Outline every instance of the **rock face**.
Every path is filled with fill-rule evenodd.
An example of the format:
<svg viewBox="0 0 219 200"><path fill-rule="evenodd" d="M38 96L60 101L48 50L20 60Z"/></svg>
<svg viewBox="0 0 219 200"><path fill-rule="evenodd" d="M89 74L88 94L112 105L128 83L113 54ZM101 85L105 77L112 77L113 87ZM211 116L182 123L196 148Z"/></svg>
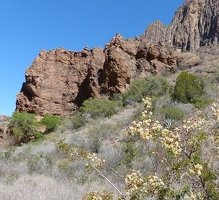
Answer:
<svg viewBox="0 0 219 200"><path fill-rule="evenodd" d="M150 74L160 74L166 70L171 71L176 65L176 61L172 49L167 49L164 44L160 43L156 45L147 43L138 38L134 39L126 39L117 34L105 47L104 49L96 48L90 50L87 46L83 51L77 52L70 51L60 48L48 52L42 50L32 64L27 70L25 75L26 81L23 85L20 92L17 96L16 111L25 111L39 115L53 114L66 116L71 115L73 110L85 100L91 97L102 98L107 98L116 93L120 93L126 90L127 84L129 84L131 79L135 77L144 77Z"/></svg>
<svg viewBox="0 0 219 200"><path fill-rule="evenodd" d="M95 89L97 89L96 82L92 78L103 65L104 61L104 54L101 48L96 48L91 51L86 48L80 52L67 51L61 48L47 52L42 50L31 66L27 70L25 75L26 81L23 85L21 91L17 96L17 110L22 111L24 110L28 112L35 113L39 115L49 114L68 115L71 109L85 99L89 98L91 96L96 96Z"/></svg>
<svg viewBox="0 0 219 200"><path fill-rule="evenodd" d="M13 137L9 132L8 127L9 121L9 117L2 115L0 115L0 148L4 148L15 144L16 142L16 141Z"/></svg>
<svg viewBox="0 0 219 200"><path fill-rule="evenodd" d="M186 53L182 53L176 54L177 65L179 70L183 70L187 68L191 68L200 65L202 61L199 56L190 52L184 52Z"/></svg>
<svg viewBox="0 0 219 200"><path fill-rule="evenodd" d="M166 26L159 21L154 22L147 28L145 32L141 37L143 39L147 42L156 42L161 40L165 42L165 44L179 49L183 51L188 50L193 52L197 50L199 47L211 44L218 44L219 40L219 0L187 0L176 12L172 21L170 25Z"/></svg>

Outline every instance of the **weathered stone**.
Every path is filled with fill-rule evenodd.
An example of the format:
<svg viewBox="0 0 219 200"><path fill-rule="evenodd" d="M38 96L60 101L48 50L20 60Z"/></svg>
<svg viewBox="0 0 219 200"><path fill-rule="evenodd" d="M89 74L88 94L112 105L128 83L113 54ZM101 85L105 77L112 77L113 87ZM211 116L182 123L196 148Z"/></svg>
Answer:
<svg viewBox="0 0 219 200"><path fill-rule="evenodd" d="M92 96L93 96L91 88L93 84L89 76L97 76L97 71L102 68L104 61L104 54L102 49L100 48L93 49L92 52L88 52L85 57L83 51L75 53L71 51L67 51L61 48L47 52L43 51L40 52L39 57L37 57L33 63L27 70L25 75L26 77L26 81L23 85L21 91L17 96L17 106L16 110L20 111L24 110L28 112L33 112L39 115L51 114L68 115L74 107L80 104L84 100Z"/></svg>
<svg viewBox="0 0 219 200"><path fill-rule="evenodd" d="M196 66L200 64L201 64L202 61L199 56L189 52L184 52L186 53L181 53L176 55L176 57L178 69L182 70Z"/></svg>
<svg viewBox="0 0 219 200"><path fill-rule="evenodd" d="M21 91L17 96L16 111L25 111L42 115L50 114L63 115L71 115L73 110L85 100L91 97L99 98L103 98L109 97L115 93L121 93L125 91L132 78L137 77L145 77L149 74L159 74L166 69L172 69L176 64L175 58L172 50L167 48L161 43L158 45L146 43L140 40L125 39L118 33L105 47L105 49L98 48L90 49L86 47L81 51L77 52L69 51L61 48L47 52L45 50L41 50L38 56L33 63L27 70L25 75L26 81L23 85Z"/></svg>
<svg viewBox="0 0 219 200"><path fill-rule="evenodd" d="M172 21L167 27L159 21L155 21L155 22L148 26L145 32L141 37L144 41L151 43L156 43L161 40L165 42L166 45L173 47L182 51L188 50L193 52L197 50L201 46L213 44L217 44L219 40L219 4L218 0L187 0L176 12Z"/></svg>

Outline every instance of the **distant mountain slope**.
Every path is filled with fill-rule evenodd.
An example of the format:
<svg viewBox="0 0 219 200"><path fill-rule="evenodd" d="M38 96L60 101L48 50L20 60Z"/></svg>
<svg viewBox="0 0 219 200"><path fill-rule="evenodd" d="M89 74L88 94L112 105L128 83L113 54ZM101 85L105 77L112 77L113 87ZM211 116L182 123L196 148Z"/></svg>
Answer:
<svg viewBox="0 0 219 200"><path fill-rule="evenodd" d="M187 50L191 51L195 51L201 46L212 44L217 44L219 37L219 0L187 0L176 12L172 21L167 27L159 21L155 21L155 22L148 26L145 32L141 37L143 39L148 42L157 42L161 40L167 44L175 47L183 51Z"/></svg>

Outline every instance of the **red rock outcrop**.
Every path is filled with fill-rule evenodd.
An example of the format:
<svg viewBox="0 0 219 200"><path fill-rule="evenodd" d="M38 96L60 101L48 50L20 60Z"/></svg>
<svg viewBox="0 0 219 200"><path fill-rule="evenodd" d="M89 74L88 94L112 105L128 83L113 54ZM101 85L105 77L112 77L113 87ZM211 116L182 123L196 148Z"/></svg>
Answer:
<svg viewBox="0 0 219 200"><path fill-rule="evenodd" d="M81 104L85 100L91 97L102 98L108 97L115 93L120 93L125 91L132 78L137 77L144 77L150 74L160 74L166 70L172 70L176 65L176 61L172 50L166 48L162 43L156 44L149 44L139 39L125 39L118 34L105 46L104 50L100 48L96 48L89 50L87 46L83 51L78 52L68 51L62 48L47 52L42 50L31 66L27 70L25 75L26 81L23 85L21 91L17 96L16 111L25 111L42 115L48 114L65 115L71 115L73 109Z"/></svg>
<svg viewBox="0 0 219 200"><path fill-rule="evenodd" d="M20 111L24 110L28 112L35 113L39 115L51 114L64 115L69 115L74 106L80 104L84 100L92 96L96 96L96 90L98 87L98 83L96 83L92 76L96 76L97 70L102 68L104 61L104 54L102 48L96 48L91 51L86 48L82 51L79 52L67 51L62 48L49 51L42 50L31 66L27 70L25 75L26 81L23 85L21 91L17 96L16 110Z"/></svg>

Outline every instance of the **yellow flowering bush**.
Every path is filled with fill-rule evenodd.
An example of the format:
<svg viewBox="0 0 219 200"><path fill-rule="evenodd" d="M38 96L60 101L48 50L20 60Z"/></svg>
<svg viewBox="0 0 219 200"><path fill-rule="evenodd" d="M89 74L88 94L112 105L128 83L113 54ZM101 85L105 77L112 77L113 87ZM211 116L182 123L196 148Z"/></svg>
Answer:
<svg viewBox="0 0 219 200"><path fill-rule="evenodd" d="M103 167L103 166L105 162L105 160L103 159L98 158L96 154L94 152L93 154L87 153L86 156L88 162L86 163L86 167L94 167L96 168Z"/></svg>
<svg viewBox="0 0 219 200"><path fill-rule="evenodd" d="M176 132L178 131L172 131L168 129L164 129L161 132L161 134L160 138L162 146L168 151L172 153L174 156L178 156L181 152L181 149L180 144L181 140L180 135Z"/></svg>
<svg viewBox="0 0 219 200"><path fill-rule="evenodd" d="M212 196L217 196L219 200L219 192L216 186L215 178L216 179L215 173L211 171L209 163L204 161L205 157L203 150L208 137L207 133L205 133L205 115L200 112L195 116L183 121L182 125L172 128L162 127L160 122L153 118L151 98L146 98L142 99L145 109L142 113L141 121L135 122L130 126L125 134L128 138L135 137L139 137L145 140L150 140L163 147L164 151L155 151L153 154L159 158L162 164L161 179L152 175L147 178L139 178L141 184L133 184L138 182L136 176L133 183L129 188L140 194L144 190L145 194L162 199L175 199L180 198L195 199L210 198ZM219 120L219 111L214 104L212 108L216 120ZM219 145L219 135L214 134L214 139L217 143L217 148ZM151 177L154 177L154 183L151 178ZM190 191L194 191L196 193L191 193ZM143 182L142 180L148 180Z"/></svg>
<svg viewBox="0 0 219 200"><path fill-rule="evenodd" d="M197 165L191 166L193 167L189 169L189 172L192 174L199 176L201 176L202 170L203 170L203 166L199 164L195 164Z"/></svg>
<svg viewBox="0 0 219 200"><path fill-rule="evenodd" d="M134 121L124 135L129 139L135 138L142 139L153 144L151 147L155 146L160 148L151 149L153 152L152 156L156 157L159 167L154 167L154 171L146 175L142 175L140 172L133 169L124 175L119 175L124 184L124 188L120 188L109 180L101 171L107 165L105 160L98 158L98 154L92 154L80 148L75 147L71 147L62 141L58 142L58 147L68 154L71 157L79 157L84 159L86 167L97 172L114 187L118 194L118 199L137 200L141 200L150 198L155 199L164 199L168 200L177 199L189 199L193 200L206 199L219 199L219 172L212 161L208 157L206 150L211 151L216 147L219 153L219 131L214 129L210 134L206 124L206 116L200 112L195 116L183 121L178 127L163 127L159 121L153 118L151 98L147 97L142 99L145 109L142 113L141 118L139 122ZM107 200L113 199L112 193L105 192L92 192L87 195L87 200ZM215 103L212 106L213 115L217 123L219 122L219 110ZM209 145L209 138L212 137L213 146ZM114 172L118 175L117 171L111 168Z"/></svg>
<svg viewBox="0 0 219 200"><path fill-rule="evenodd" d="M144 184L144 181L141 174L138 172L134 170L133 169L131 173L126 175L125 179L127 194L131 194L136 192L140 189L138 188L142 188Z"/></svg>
<svg viewBox="0 0 219 200"><path fill-rule="evenodd" d="M155 174L154 175L150 175L147 177L143 177L138 171L132 170L131 173L127 174L125 178L125 182L126 186L127 196L133 197L139 199L143 199L144 197L149 195L152 196L156 194L163 188L164 184L162 180Z"/></svg>
<svg viewBox="0 0 219 200"><path fill-rule="evenodd" d="M98 192L94 191L96 192L92 192L87 195L86 200L111 200L113 199L113 195L109 192L105 191Z"/></svg>

